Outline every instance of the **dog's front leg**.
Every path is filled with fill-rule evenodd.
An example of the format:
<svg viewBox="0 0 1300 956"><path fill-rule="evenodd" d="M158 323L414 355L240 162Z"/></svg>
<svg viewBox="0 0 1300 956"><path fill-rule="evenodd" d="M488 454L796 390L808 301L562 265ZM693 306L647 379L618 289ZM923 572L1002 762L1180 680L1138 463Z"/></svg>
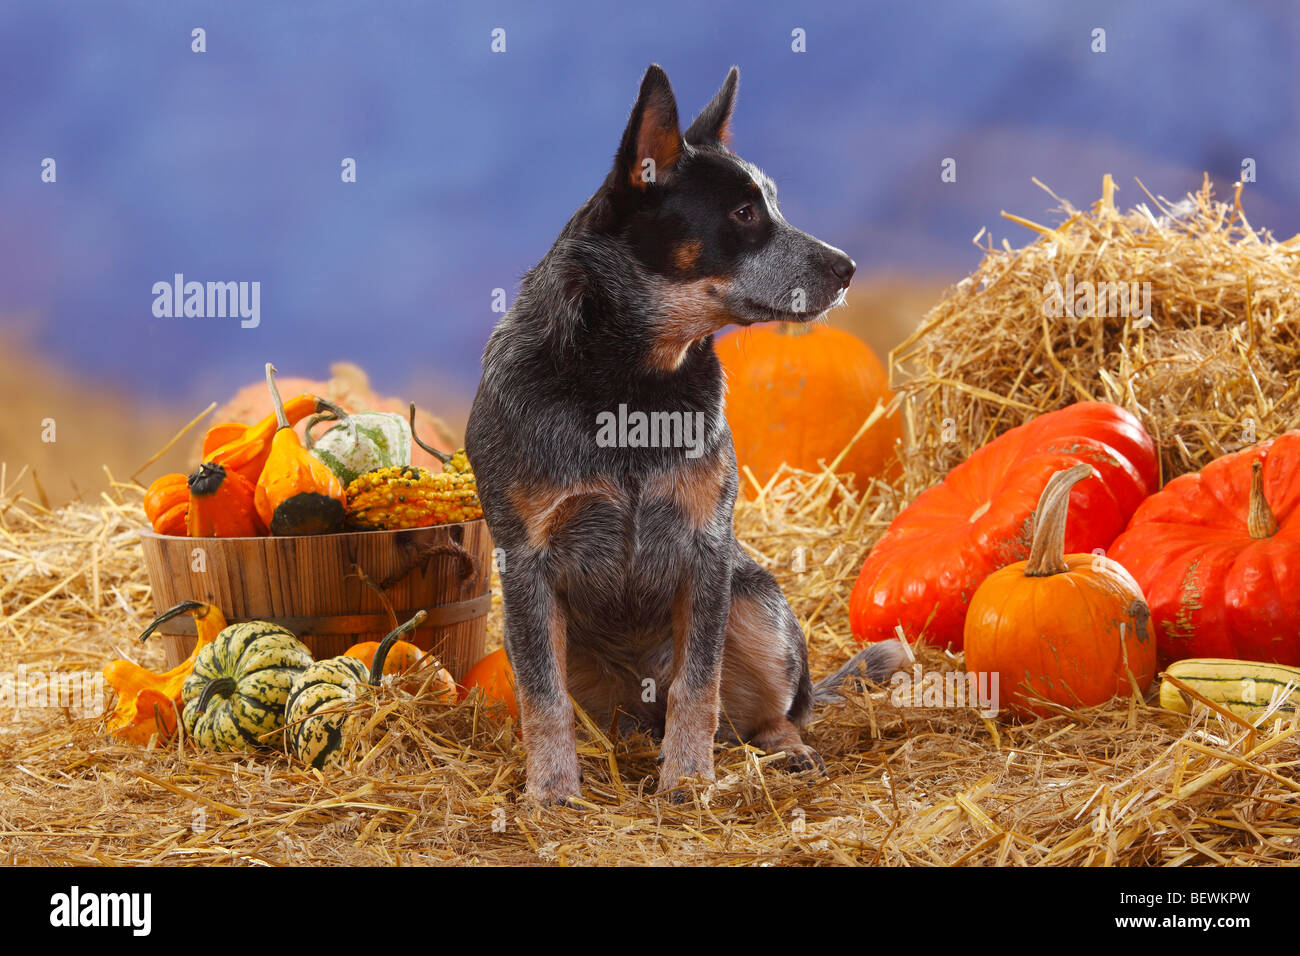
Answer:
<svg viewBox="0 0 1300 956"><path fill-rule="evenodd" d="M730 564L720 556L708 560L682 583L675 597L672 610L674 648L673 677L668 694L665 734L662 745L661 792L675 788L686 776L714 780L713 744L719 720L721 667L726 625L730 602Z"/></svg>
<svg viewBox="0 0 1300 956"><path fill-rule="evenodd" d="M515 676L526 756L527 795L544 803L562 803L579 794L579 776L574 729L574 714L567 690L566 667L566 616L538 561L512 558L508 563L510 571L502 576L506 647Z"/></svg>

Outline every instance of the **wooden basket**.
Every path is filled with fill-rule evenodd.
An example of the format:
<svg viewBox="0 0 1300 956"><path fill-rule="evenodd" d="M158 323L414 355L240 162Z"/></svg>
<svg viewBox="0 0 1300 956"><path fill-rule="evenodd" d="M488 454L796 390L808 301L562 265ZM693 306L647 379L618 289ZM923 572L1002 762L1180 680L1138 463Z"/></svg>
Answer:
<svg viewBox="0 0 1300 956"><path fill-rule="evenodd" d="M261 619L281 624L300 638L319 660L340 654L357 641L379 640L394 627L386 602L400 623L424 608L427 622L406 639L436 656L458 681L484 654L486 614L490 605L491 540L483 520L409 530L354 532L314 536L199 539L140 532L156 613L189 599L217 605L230 623ZM185 614L161 625L168 668L180 663L191 653L196 639L193 618Z"/></svg>

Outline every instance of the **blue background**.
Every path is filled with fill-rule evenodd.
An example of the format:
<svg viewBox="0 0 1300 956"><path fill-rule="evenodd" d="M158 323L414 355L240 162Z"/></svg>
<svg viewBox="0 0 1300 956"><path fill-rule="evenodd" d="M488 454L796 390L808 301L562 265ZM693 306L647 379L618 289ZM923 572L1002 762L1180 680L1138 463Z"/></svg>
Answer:
<svg viewBox="0 0 1300 956"><path fill-rule="evenodd" d="M1174 198L1198 186L1204 169L1226 196L1247 155L1259 165L1246 210L1283 238L1300 230L1300 68L1300 12L1289 2L1185 3L915 2L804 6L760 0L736 4L428 3L5 3L0 19L0 319L48 356L143 399L222 398L273 359L286 375L323 375L332 359L356 360L384 390L472 394L496 286L510 294L605 173L647 63L661 62L675 85L683 123L703 106L734 62L742 71L733 147L776 178L789 220L852 253L863 275L895 271L955 281L978 262L971 238L983 225L1021 245L1033 236L997 216L1004 209L1042 220L1054 204L1031 176L1082 206L1098 197L1102 173L1114 173L1124 206L1144 199L1133 180ZM151 285L178 272L193 280L261 281L261 327L242 330L237 319L153 318ZM357 159L358 183L340 182L341 158ZM958 182L940 183L942 158L957 159ZM207 53L190 52L190 30L206 28ZM57 159L58 183L40 182L40 162ZM1106 29L1107 53L1089 52L1093 27ZM791 52L791 29L807 30L807 53ZM507 52L492 54L490 32L505 29Z"/></svg>

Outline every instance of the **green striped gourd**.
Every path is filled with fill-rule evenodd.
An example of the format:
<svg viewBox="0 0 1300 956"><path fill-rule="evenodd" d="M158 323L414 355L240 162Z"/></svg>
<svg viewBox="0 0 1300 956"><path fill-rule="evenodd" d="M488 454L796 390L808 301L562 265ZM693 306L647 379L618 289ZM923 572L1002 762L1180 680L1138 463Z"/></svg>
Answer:
<svg viewBox="0 0 1300 956"><path fill-rule="evenodd" d="M412 436L410 424L398 413L366 412L350 415L332 403L326 403L328 411L309 420L306 429L306 445L310 452L330 469L345 487L362 474L382 468L410 465ZM312 427L325 421L338 421L317 440L312 437Z"/></svg>
<svg viewBox="0 0 1300 956"><path fill-rule="evenodd" d="M288 751L304 763L315 768L340 768L343 763L344 748L358 718L349 712L348 704L357 698L361 688L380 684L386 659L391 648L403 634L419 625L427 616L423 610L388 634L379 645L369 668L358 658L341 656L314 663L295 678L287 700L285 721Z"/></svg>
<svg viewBox="0 0 1300 956"><path fill-rule="evenodd" d="M285 628L263 620L229 625L198 653L192 672L183 683L182 696L185 703L183 721L188 735L203 748L220 752L253 750L275 746L275 741L265 736L283 728L285 704L294 678L314 662L310 650Z"/></svg>

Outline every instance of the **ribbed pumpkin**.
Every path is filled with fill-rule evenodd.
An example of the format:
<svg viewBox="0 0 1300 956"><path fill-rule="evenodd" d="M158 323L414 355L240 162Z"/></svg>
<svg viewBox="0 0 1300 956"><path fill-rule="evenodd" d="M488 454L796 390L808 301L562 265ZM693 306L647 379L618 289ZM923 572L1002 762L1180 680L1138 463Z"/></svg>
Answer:
<svg viewBox="0 0 1300 956"><path fill-rule="evenodd" d="M1182 475L1145 501L1108 553L1131 571L1150 601L1162 665L1186 658L1228 658L1300 666L1300 431L1291 431L1273 440L1216 459L1199 472Z"/></svg>
<svg viewBox="0 0 1300 956"><path fill-rule="evenodd" d="M1121 564L1104 556L1087 553L1064 553L1071 487L1093 473L1090 465L1080 464L1055 474L1044 489L1038 506L1030 557L993 572L975 591L965 623L965 663L972 674L997 674L1000 703L1018 716L1049 716L1050 710L1029 700L1038 698L1071 707L1092 706L1132 692L1134 682L1141 693L1149 686L1156 672L1156 643L1149 625L1150 613L1137 582Z"/></svg>
<svg viewBox="0 0 1300 956"><path fill-rule="evenodd" d="M717 340L714 346L727 376L726 413L735 445L738 467L749 467L760 484L766 484L783 461L802 470L820 471L819 459L830 465L866 421L879 401L886 406L893 398L886 371L870 347L847 331L820 324L779 323L737 330ZM865 488L868 478L891 472L896 462L896 443L902 435L901 417L897 412L873 425L854 444L836 470L855 473L857 487ZM742 475L741 490L753 497L753 486Z"/></svg>
<svg viewBox="0 0 1300 956"><path fill-rule="evenodd" d="M392 631L379 643L369 667L358 657L344 655L314 663L295 678L287 700L285 721L288 751L306 764L320 769L342 766L345 743L353 727L353 718L345 712L347 703L356 699L361 687L380 685L388 655L401 636L423 622L427 613L420 611L409 620Z"/></svg>
<svg viewBox="0 0 1300 956"><path fill-rule="evenodd" d="M1109 547L1143 499L1157 487L1158 465L1154 444L1137 419L1123 408L1106 403L1083 402L1040 416L982 446L937 485L923 492L897 516L866 558L850 598L850 624L857 639L867 642L894 639L897 625L913 640L923 633L930 642L960 651L968 602L981 582L997 568L1028 557L1031 541L1032 513L1051 475L1081 462L1092 466L1096 474L1075 486L1070 497L1073 520L1067 529L1065 545L1068 552L1088 552Z"/></svg>
<svg viewBox="0 0 1300 956"><path fill-rule="evenodd" d="M185 706L183 719L188 735L201 747L218 752L255 750L275 746L277 741L267 736L284 727L284 707L295 676L313 664L312 652L285 628L264 620L232 624L201 650L183 687Z"/></svg>
<svg viewBox="0 0 1300 956"><path fill-rule="evenodd" d="M144 511L154 531L159 534L182 536L186 534L189 499L188 476L178 473L160 476L147 488L143 501Z"/></svg>
<svg viewBox="0 0 1300 956"><path fill-rule="evenodd" d="M202 448L202 461L218 464L229 471L238 473L252 485L256 484L271 450L274 437L279 427L278 415L274 412L253 425L230 422L213 425L205 435ZM283 403L284 419L293 426L314 411L323 411L329 404L309 393L303 393Z"/></svg>

